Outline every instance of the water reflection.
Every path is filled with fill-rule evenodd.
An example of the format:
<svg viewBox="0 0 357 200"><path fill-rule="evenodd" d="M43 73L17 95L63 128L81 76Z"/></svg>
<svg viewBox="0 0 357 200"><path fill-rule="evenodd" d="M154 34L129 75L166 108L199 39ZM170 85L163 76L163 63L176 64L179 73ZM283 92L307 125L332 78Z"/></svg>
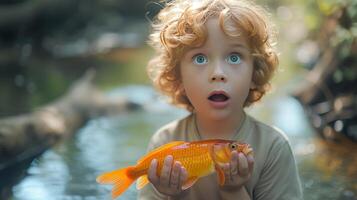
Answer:
<svg viewBox="0 0 357 200"><path fill-rule="evenodd" d="M186 112L173 107L163 102L152 88L144 86L130 86L111 91L108 96L126 95L130 99L145 106L146 110L132 113L124 113L111 117L105 117L89 121L76 135L74 139L68 140L47 151L39 158L33 162L28 170L28 176L13 188L14 200L29 200L66 199L70 200L83 199L110 199L110 186L99 185L95 181L96 176L103 172L134 164L138 158L145 154L147 144L152 133L164 124L174 119L186 116ZM305 199L356 199L357 189L357 159L353 155L356 149L356 144L348 143L339 144L326 142L318 138L308 123L301 107L295 99L285 96L278 95L266 98L263 104L254 107L248 111L261 120L271 124L275 124L287 133L297 158L305 192ZM136 195L135 185L133 184L120 199L135 199Z"/></svg>
<svg viewBox="0 0 357 200"><path fill-rule="evenodd" d="M150 87L140 86L131 86L111 91L108 96L125 95L143 105L149 112L145 111L130 113L125 113L112 117L105 117L89 121L76 135L74 139L66 141L45 153L29 168L27 177L13 189L14 195L14 199L24 200L70 199L110 199L110 186L99 185L95 181L96 176L104 171L109 171L120 167L124 167L135 163L138 158L145 154L147 144L152 133L165 123L177 118L185 116L186 112L170 106L162 101ZM136 195L135 184L125 194L123 199L135 199Z"/></svg>
<svg viewBox="0 0 357 200"><path fill-rule="evenodd" d="M14 188L15 200L17 196L18 198L26 200L49 199L54 196L57 196L63 193L67 183L69 179L68 166L64 161L62 156L52 151L48 151L48 152L44 154L40 160L35 160L30 167L28 171L28 175L18 186Z"/></svg>

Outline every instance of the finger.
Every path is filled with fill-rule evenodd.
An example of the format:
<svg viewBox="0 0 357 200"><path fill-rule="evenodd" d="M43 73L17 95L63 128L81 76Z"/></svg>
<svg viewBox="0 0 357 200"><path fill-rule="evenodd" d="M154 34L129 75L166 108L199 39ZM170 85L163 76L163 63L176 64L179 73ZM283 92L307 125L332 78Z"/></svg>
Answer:
<svg viewBox="0 0 357 200"><path fill-rule="evenodd" d="M247 176L249 172L248 166L248 162L247 159L243 153L239 153L239 162L238 160L239 165L238 163L239 174L244 177L245 176Z"/></svg>
<svg viewBox="0 0 357 200"><path fill-rule="evenodd" d="M223 172L226 178L226 181L227 179L230 175L230 164L228 163L218 163L219 167Z"/></svg>
<svg viewBox="0 0 357 200"><path fill-rule="evenodd" d="M180 173L180 179L179 188L181 189L182 187L185 183L188 178L188 173L185 168L181 166Z"/></svg>
<svg viewBox="0 0 357 200"><path fill-rule="evenodd" d="M172 163L173 157L170 155L165 158L163 166L161 171L160 180L160 185L169 186L170 176L172 165Z"/></svg>
<svg viewBox="0 0 357 200"><path fill-rule="evenodd" d="M230 167L230 175L233 176L238 174L238 153L237 151L233 151L231 154Z"/></svg>
<svg viewBox="0 0 357 200"><path fill-rule="evenodd" d="M230 164L229 163L225 163L220 165L222 170L223 170L224 173L226 177L230 177Z"/></svg>
<svg viewBox="0 0 357 200"><path fill-rule="evenodd" d="M171 173L170 182L170 187L172 187L178 189L180 181L180 176L181 166L180 162L176 161L175 162L172 169Z"/></svg>
<svg viewBox="0 0 357 200"><path fill-rule="evenodd" d="M156 184L158 183L159 179L159 177L157 175L157 167L158 163L157 159L153 159L150 164L148 171L148 179L149 179L151 183Z"/></svg>
<svg viewBox="0 0 357 200"><path fill-rule="evenodd" d="M249 173L252 173L254 166L254 160L253 156L249 155L247 158L248 162L248 165Z"/></svg>

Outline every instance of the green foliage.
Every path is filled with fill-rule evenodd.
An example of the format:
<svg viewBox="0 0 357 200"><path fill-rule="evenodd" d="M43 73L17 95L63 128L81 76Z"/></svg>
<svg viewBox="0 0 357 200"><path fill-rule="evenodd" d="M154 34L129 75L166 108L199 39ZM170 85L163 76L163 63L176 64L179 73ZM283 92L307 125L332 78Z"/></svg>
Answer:
<svg viewBox="0 0 357 200"><path fill-rule="evenodd" d="M303 17L308 33L307 38L316 41L321 40L321 35L325 35L329 38L323 41L324 45L321 50L323 52L326 47L337 48L338 56L336 57L342 60L351 56L353 48L356 48L357 28L357 0L307 0L299 1L295 0L295 1L290 2L290 6L297 6L303 10Z"/></svg>

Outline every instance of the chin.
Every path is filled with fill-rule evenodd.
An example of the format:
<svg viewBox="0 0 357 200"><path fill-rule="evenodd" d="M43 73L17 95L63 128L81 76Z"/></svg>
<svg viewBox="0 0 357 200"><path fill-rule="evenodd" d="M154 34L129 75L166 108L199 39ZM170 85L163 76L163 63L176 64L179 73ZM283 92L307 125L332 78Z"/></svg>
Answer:
<svg viewBox="0 0 357 200"><path fill-rule="evenodd" d="M229 111L225 110L211 110L209 113L209 117L213 120L224 120L230 117L231 115L231 113Z"/></svg>

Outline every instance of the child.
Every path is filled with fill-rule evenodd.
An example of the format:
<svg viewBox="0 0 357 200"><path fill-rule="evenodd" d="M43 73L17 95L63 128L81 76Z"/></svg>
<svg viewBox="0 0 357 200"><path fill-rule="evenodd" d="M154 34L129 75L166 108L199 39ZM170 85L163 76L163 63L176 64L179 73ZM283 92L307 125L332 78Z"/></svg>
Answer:
<svg viewBox="0 0 357 200"><path fill-rule="evenodd" d="M260 122L245 113L244 108L261 99L269 87L269 82L278 64L277 56L272 47L272 29L268 22L265 10L249 1L239 0L173 0L166 4L165 8L160 11L153 25L153 31L150 37L150 42L158 53L150 62L148 68L150 76L157 88L172 99L173 104L186 108L191 114L183 119L172 122L163 127L153 135L148 148L150 150L174 140L193 141L207 139L225 139L242 141L250 144L254 151L254 158L233 152L230 163L222 166L225 176L225 185L219 186L216 173L199 179L191 188L182 191L181 187L187 176L186 170L170 156L166 157L160 176L156 175L157 161L153 160L149 168L148 177L151 183L139 191L139 199L265 199L269 200L288 199L302 199L302 193L296 165L290 145L284 133Z"/></svg>

